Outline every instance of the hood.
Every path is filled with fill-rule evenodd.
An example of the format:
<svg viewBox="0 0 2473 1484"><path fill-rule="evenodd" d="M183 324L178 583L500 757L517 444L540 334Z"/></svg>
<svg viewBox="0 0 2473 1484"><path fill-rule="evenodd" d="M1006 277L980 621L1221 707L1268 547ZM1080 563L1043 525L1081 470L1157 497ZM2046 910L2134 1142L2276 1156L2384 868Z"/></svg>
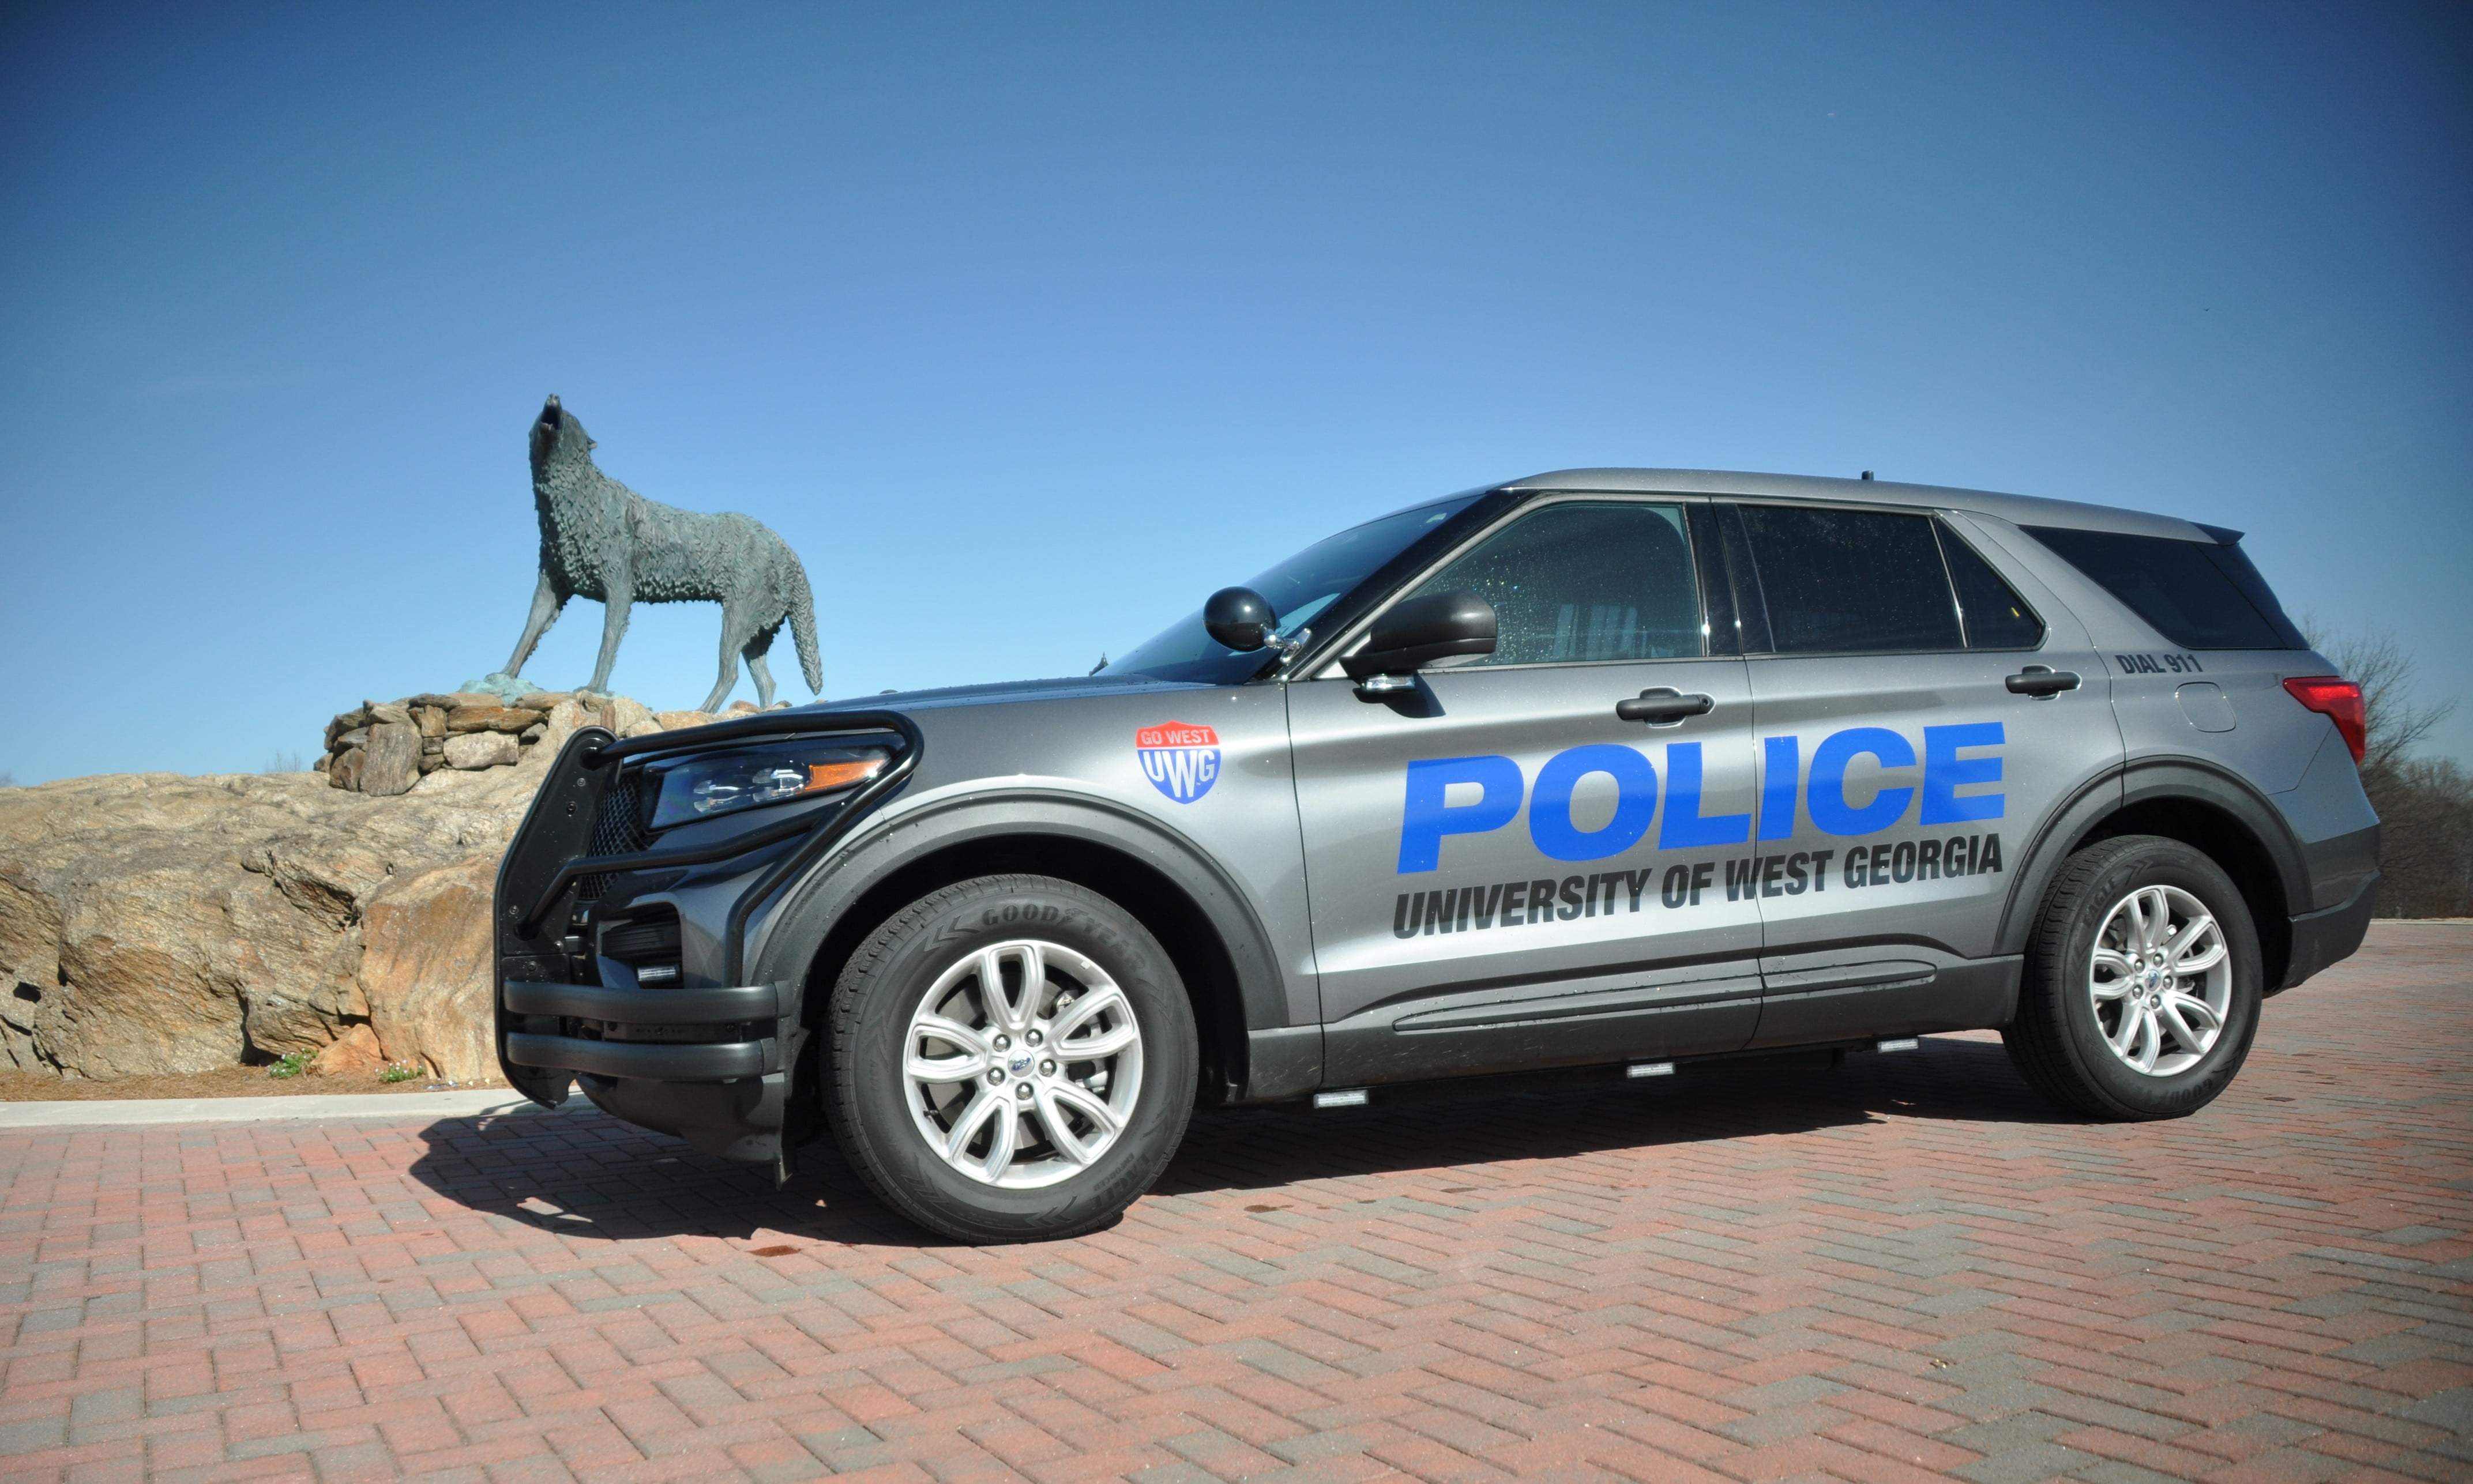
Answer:
<svg viewBox="0 0 2473 1484"><path fill-rule="evenodd" d="M1215 688L1199 682L1168 682L1139 676L1094 676L1035 680L910 691L899 691L791 707L792 715L859 709L893 709L910 711L1102 696L1195 691Z"/></svg>

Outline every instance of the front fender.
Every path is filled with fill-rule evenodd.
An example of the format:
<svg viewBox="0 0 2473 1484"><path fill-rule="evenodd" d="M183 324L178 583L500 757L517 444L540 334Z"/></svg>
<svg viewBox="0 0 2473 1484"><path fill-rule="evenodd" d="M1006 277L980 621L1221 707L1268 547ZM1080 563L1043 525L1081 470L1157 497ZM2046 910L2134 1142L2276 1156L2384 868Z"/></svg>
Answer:
<svg viewBox="0 0 2473 1484"><path fill-rule="evenodd" d="M1182 894L1216 931L1234 970L1242 1017L1252 1050L1247 1096L1284 1096L1309 1089L1320 1078L1320 1028L1315 1018L1294 1017L1292 1003L1318 1003L1311 980L1291 987L1271 935L1247 894L1198 846L1157 821L1110 801L1057 786L1033 783L925 801L869 822L853 838L793 883L757 927L749 953L756 982L803 980L834 926L874 889L931 855L974 843L1046 837L1113 850L1157 873Z"/></svg>

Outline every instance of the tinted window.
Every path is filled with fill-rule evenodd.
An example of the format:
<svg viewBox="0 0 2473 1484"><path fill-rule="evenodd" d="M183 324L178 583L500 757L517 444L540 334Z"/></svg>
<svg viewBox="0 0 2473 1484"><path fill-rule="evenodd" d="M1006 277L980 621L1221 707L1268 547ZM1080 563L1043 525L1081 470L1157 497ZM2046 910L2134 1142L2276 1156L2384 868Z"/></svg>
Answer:
<svg viewBox="0 0 2473 1484"><path fill-rule="evenodd" d="M1439 571L1411 596L1460 589L1477 591L1496 607L1499 624L1498 651L1472 663L1498 664L1658 658L1704 653L1693 564L1680 507L1628 502L1554 504L1518 519Z"/></svg>
<svg viewBox="0 0 2473 1484"><path fill-rule="evenodd" d="M1396 556L1476 500L1473 493L1391 514L1327 538L1245 583L1270 602L1282 634L1289 637ZM1102 674L1141 674L1159 679L1222 684L1242 683L1274 658L1270 651L1234 652L1209 638L1197 610L1105 667Z"/></svg>
<svg viewBox="0 0 2473 1484"><path fill-rule="evenodd" d="M1945 561L1957 596L1966 642L1971 649L2031 649L2041 644L2046 627L2004 579L1947 524L1937 524Z"/></svg>
<svg viewBox="0 0 2473 1484"><path fill-rule="evenodd" d="M2108 532L2028 526L2029 533L2119 600L2171 642L2185 649L2307 649L2272 594L2237 546Z"/></svg>
<svg viewBox="0 0 2473 1484"><path fill-rule="evenodd" d="M1766 608L1772 649L1781 654L1954 650L1963 647L1957 614L1930 516L1891 513L1752 505L1740 507Z"/></svg>

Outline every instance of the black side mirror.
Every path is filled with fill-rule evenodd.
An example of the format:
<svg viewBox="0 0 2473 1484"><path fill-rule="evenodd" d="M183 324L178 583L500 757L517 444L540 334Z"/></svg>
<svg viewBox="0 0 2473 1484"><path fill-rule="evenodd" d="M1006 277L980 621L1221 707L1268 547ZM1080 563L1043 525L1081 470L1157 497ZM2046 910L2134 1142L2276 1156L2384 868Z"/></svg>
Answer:
<svg viewBox="0 0 2473 1484"><path fill-rule="evenodd" d="M1206 602L1202 617L1208 635L1220 645L1242 654L1263 649L1277 630L1277 615L1263 597L1248 587L1233 586L1215 591Z"/></svg>
<svg viewBox="0 0 2473 1484"><path fill-rule="evenodd" d="M1492 654L1498 646L1498 617L1492 605L1474 591L1453 591L1410 600L1395 606L1374 625L1364 649L1342 659L1343 668L1352 679L1362 682L1376 675L1408 675L1440 658L1453 656Z"/></svg>

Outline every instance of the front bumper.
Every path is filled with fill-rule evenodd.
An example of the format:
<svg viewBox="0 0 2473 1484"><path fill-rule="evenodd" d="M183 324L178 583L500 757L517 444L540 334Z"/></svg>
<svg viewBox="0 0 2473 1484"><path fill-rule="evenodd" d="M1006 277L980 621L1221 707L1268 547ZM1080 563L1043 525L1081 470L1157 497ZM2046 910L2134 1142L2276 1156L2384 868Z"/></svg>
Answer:
<svg viewBox="0 0 2473 1484"><path fill-rule="evenodd" d="M796 1015L795 996L778 985L655 991L521 981L505 984L501 999L507 1010L533 1023L537 1017L603 1022L621 1027L707 1027L774 1021ZM735 1079L780 1071L780 1038L769 1035L750 1040L680 1042L621 1040L513 1031L506 1038L505 1059L518 1065L611 1077L678 1081Z"/></svg>
<svg viewBox="0 0 2473 1484"><path fill-rule="evenodd" d="M604 730L579 731L556 760L501 866L493 912L497 930L495 1017L500 1063L512 1085L545 1106L557 1106L577 1084L595 1105L628 1122L684 1138L699 1149L740 1161L780 1161L786 1153L784 1127L806 1029L801 982L740 984L743 946L754 913L819 860L914 770L923 745L915 725L896 712L780 713L621 742ZM686 848L592 843L604 798L632 773L627 758L742 744L763 736L888 732L900 746L891 765L833 806L782 817L732 837ZM634 965L604 934L641 935L641 911L702 880L731 879L726 924L708 922L701 947L664 970L678 983L639 986ZM678 959L679 931L673 926L667 945Z"/></svg>
<svg viewBox="0 0 2473 1484"><path fill-rule="evenodd" d="M511 1065L552 1074L561 1083L572 1075L594 1104L626 1121L682 1137L708 1153L757 1161L778 1157L790 1084L785 1060L798 1038L796 987L770 985L650 991L539 981L509 981L501 990L501 1004L520 1024L560 1029L510 1031L503 1038L503 1057ZM639 1041L619 1038L654 1026L665 1035L724 1032L732 1027L759 1033L733 1040ZM589 1024L598 1035L564 1034Z"/></svg>

